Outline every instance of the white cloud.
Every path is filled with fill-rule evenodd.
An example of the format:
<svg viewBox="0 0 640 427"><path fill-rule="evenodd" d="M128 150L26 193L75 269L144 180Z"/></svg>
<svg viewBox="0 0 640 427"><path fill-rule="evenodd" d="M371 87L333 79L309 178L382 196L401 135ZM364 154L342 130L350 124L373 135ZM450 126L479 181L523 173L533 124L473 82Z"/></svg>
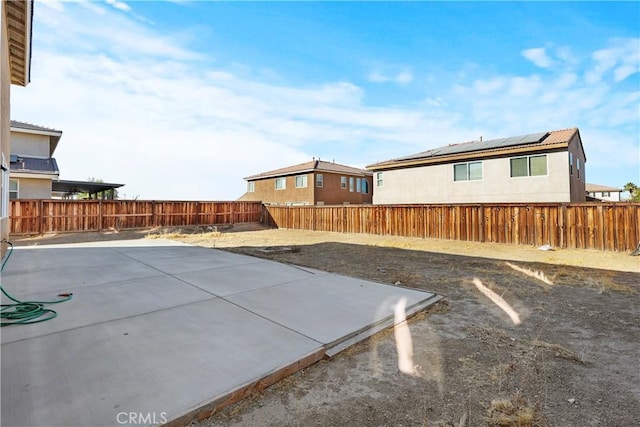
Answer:
<svg viewBox="0 0 640 427"><path fill-rule="evenodd" d="M105 0L106 2L107 3L117 9L124 11L129 11L132 9L125 3L120 1L114 0Z"/></svg>
<svg viewBox="0 0 640 427"><path fill-rule="evenodd" d="M408 69L404 69L396 74L386 74L380 71L374 71L369 74L368 79L370 82L379 83L383 83L392 82L401 85L405 85L413 81L414 77L412 72Z"/></svg>
<svg viewBox="0 0 640 427"><path fill-rule="evenodd" d="M411 72L404 70L406 71L402 71L395 76L394 81L399 84L407 84L413 81L413 75Z"/></svg>
<svg viewBox="0 0 640 427"><path fill-rule="evenodd" d="M598 50L592 54L593 65L585 72L585 80L590 84L598 83L603 80L608 72L613 71L615 81L619 82L640 71L640 38L628 38L624 39L614 39L611 44L614 46L604 49Z"/></svg>
<svg viewBox="0 0 640 427"><path fill-rule="evenodd" d="M45 7L47 7L55 10L60 12L64 10L64 5L62 1L52 0L51 0L39 3L39 5L41 4Z"/></svg>
<svg viewBox="0 0 640 427"><path fill-rule="evenodd" d="M541 68L546 68L550 67L553 63L552 59L547 55L545 48L530 48L532 49L522 50L521 54L535 65Z"/></svg>

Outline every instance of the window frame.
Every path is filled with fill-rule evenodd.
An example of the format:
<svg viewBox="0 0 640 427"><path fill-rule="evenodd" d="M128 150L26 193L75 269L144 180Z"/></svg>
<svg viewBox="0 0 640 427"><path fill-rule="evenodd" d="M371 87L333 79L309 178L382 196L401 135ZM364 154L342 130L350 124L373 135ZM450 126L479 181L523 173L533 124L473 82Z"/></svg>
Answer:
<svg viewBox="0 0 640 427"><path fill-rule="evenodd" d="M367 178L363 178L362 181L362 194L369 194L369 186Z"/></svg>
<svg viewBox="0 0 640 427"><path fill-rule="evenodd" d="M376 172L376 186L379 187L383 187L384 181L384 177L383 172Z"/></svg>
<svg viewBox="0 0 640 427"><path fill-rule="evenodd" d="M323 178L323 174L316 174L316 187L319 188L323 188L323 182L324 182Z"/></svg>
<svg viewBox="0 0 640 427"><path fill-rule="evenodd" d="M573 174L573 153L571 152L569 152L569 166L570 176L574 175Z"/></svg>
<svg viewBox="0 0 640 427"><path fill-rule="evenodd" d="M255 181L248 181L247 184L247 191L248 193L252 193L255 192Z"/></svg>
<svg viewBox="0 0 640 427"><path fill-rule="evenodd" d="M279 190L278 191L282 190L286 190L286 177L282 177L278 178L275 178L275 190ZM278 184L280 181L282 184L282 185L279 189Z"/></svg>
<svg viewBox="0 0 640 427"><path fill-rule="evenodd" d="M349 177L349 192L354 192L355 188L355 178L353 177Z"/></svg>
<svg viewBox="0 0 640 427"><path fill-rule="evenodd" d="M19 199L19 195L20 191L19 192L20 187L20 183L19 179L11 178L9 180L9 186L8 190L9 196L9 200L14 200ZM15 181L16 186L16 190L12 190L12 183L14 183ZM15 197L11 197L13 193L15 193Z"/></svg>
<svg viewBox="0 0 640 427"><path fill-rule="evenodd" d="M453 182L478 181L483 180L484 170L483 161L471 161L467 162L456 163L452 166L454 167ZM480 164L480 178L471 178L471 165L475 165ZM460 166L465 166L465 179L457 179L456 171L456 167Z"/></svg>
<svg viewBox="0 0 640 427"><path fill-rule="evenodd" d="M340 181L341 189L347 189L347 177L342 175Z"/></svg>
<svg viewBox="0 0 640 427"><path fill-rule="evenodd" d="M520 178L531 177L548 176L548 154L532 154L534 155L529 155L514 157L509 158L510 172L510 178ZM540 158L544 156L545 162L545 174L532 174L531 159L534 158ZM526 174L514 176L513 163L514 160L520 160L525 158L526 170Z"/></svg>
<svg viewBox="0 0 640 427"><path fill-rule="evenodd" d="M308 184L308 176L305 174L301 175L296 175L294 180L295 186L295 188L307 188ZM301 185L297 184L299 179L303 181Z"/></svg>

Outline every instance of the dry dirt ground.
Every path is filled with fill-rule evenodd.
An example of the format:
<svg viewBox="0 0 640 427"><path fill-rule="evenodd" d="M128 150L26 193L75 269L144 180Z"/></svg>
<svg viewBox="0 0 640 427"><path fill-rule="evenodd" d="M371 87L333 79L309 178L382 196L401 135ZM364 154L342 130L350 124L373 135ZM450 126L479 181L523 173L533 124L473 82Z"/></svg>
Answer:
<svg viewBox="0 0 640 427"><path fill-rule="evenodd" d="M398 368L398 355L393 331L385 331L329 360L324 360L194 425L205 427L224 426L566 426L638 426L640 422L640 257L595 251L541 251L535 247L284 230L233 232L253 229L245 225L229 230L157 230L96 236L84 234L25 239L17 244L39 244L103 238L166 237L208 247L214 247L390 284L423 289L443 295L445 300L409 320L416 375L402 374ZM263 248L293 248L291 252L264 253Z"/></svg>

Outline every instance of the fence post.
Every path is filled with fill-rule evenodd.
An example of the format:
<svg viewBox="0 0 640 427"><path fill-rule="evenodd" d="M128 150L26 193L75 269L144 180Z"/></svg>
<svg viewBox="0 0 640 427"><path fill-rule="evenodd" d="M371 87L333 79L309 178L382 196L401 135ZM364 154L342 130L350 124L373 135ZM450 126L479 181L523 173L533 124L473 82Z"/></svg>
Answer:
<svg viewBox="0 0 640 427"><path fill-rule="evenodd" d="M559 244L559 248L566 248L566 235L565 237L566 229L566 219L567 207L565 202L561 204L560 214L558 220L559 224L558 225L560 229Z"/></svg>
<svg viewBox="0 0 640 427"><path fill-rule="evenodd" d="M39 230L38 230L40 235L44 234L44 200L41 199L39 202L39 211L38 226Z"/></svg>
<svg viewBox="0 0 640 427"><path fill-rule="evenodd" d="M100 199L98 207L98 231L101 232L103 231L103 201L104 200Z"/></svg>

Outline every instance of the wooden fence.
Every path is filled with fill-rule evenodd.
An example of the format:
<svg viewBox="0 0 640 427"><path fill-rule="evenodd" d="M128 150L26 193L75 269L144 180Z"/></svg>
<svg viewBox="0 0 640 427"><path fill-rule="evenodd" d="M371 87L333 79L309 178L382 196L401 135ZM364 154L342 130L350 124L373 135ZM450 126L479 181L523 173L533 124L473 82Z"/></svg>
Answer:
<svg viewBox="0 0 640 427"><path fill-rule="evenodd" d="M265 206L264 223L278 228L383 235L534 245L548 244L556 248L574 248L613 251L631 251L640 243L640 203L597 203L543 204L528 204L410 205L363 205L291 207Z"/></svg>
<svg viewBox="0 0 640 427"><path fill-rule="evenodd" d="M112 229L120 230L170 226L190 226L257 222L261 222L262 204L257 202L153 201L89 200L78 201L70 200L12 200L10 204L10 233L16 235L71 232L100 231Z"/></svg>

